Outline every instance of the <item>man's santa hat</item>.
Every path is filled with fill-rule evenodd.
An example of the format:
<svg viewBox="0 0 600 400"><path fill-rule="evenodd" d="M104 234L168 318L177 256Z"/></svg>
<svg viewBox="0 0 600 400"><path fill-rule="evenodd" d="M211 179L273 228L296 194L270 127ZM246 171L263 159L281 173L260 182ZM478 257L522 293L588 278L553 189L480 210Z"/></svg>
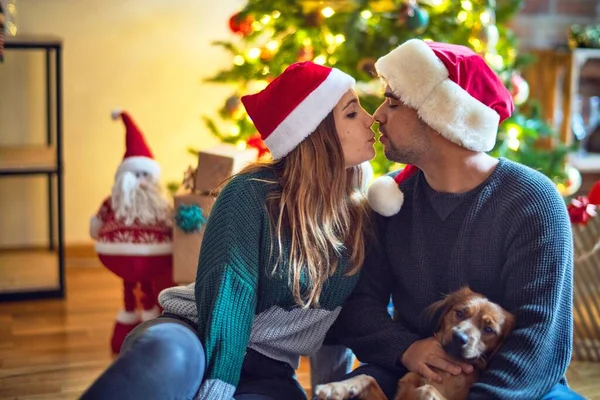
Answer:
<svg viewBox="0 0 600 400"><path fill-rule="evenodd" d="M352 88L355 83L354 78L337 69L324 66L308 61L292 64L263 90L259 93L243 96L241 100L247 112L275 160L282 158L289 153L311 134L336 105L345 93Z"/></svg>
<svg viewBox="0 0 600 400"><path fill-rule="evenodd" d="M465 46L410 39L378 60L375 65L378 74L391 89L394 95L408 106L414 108L422 120L448 140L472 151L487 152L493 148L499 124L511 115L514 109L512 97L493 70L488 66L483 58ZM394 178L386 176L377 179L370 187L368 196L371 207L380 214L386 216L394 215L400 210L403 200L403 196L399 189L399 184L414 174L418 169L412 165L408 167Z"/></svg>
<svg viewBox="0 0 600 400"><path fill-rule="evenodd" d="M116 173L116 177L127 171L132 172L146 172L157 179L160 175L161 170L159 165L154 159L154 157L141 132L133 120L128 113L119 109L117 109L111 112L112 119L116 120L120 117L125 125L126 131L126 149L122 163L119 166Z"/></svg>

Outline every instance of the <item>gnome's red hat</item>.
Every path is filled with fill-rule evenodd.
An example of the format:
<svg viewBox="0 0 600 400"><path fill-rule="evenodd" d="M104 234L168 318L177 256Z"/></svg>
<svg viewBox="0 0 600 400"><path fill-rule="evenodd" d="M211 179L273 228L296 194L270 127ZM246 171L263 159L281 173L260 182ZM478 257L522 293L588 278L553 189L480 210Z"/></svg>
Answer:
<svg viewBox="0 0 600 400"><path fill-rule="evenodd" d="M414 108L422 120L448 140L460 146L474 151L487 152L494 147L499 124L512 114L514 107L511 94L504 86L494 71L488 66L483 58L465 46L410 39L378 60L375 65L378 74L389 86L394 95L408 106ZM398 185L417 171L416 167L409 166L393 180L389 175L378 179L370 186L368 196L371 207L381 215L388 216L396 214L401 208L403 197L399 190Z"/></svg>
<svg viewBox="0 0 600 400"><path fill-rule="evenodd" d="M132 172L146 172L156 178L160 177L160 166L154 159L153 155L145 140L143 135L133 120L127 112L118 109L111 112L111 117L115 120L121 117L126 129L126 149L122 163L120 164L116 173L117 176L127 171Z"/></svg>
<svg viewBox="0 0 600 400"><path fill-rule="evenodd" d="M292 64L280 75L268 84L267 88L258 93L244 96L240 99L274 159L279 159L287 155L314 131L321 122L333 109L346 92L352 88L355 83L355 79L338 69L329 67L307 61Z"/></svg>

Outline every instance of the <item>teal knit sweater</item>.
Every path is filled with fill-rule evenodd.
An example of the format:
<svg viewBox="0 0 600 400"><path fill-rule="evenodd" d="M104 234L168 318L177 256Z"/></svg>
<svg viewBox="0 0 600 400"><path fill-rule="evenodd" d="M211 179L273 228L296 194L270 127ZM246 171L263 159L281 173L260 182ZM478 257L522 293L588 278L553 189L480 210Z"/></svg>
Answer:
<svg viewBox="0 0 600 400"><path fill-rule="evenodd" d="M203 237L195 286L172 288L161 293L160 302L166 311L185 317L197 323L198 334L205 348L207 363L205 378L198 395L199 399L231 399L238 382L245 352L248 347L274 359L287 362L294 368L298 366L299 356L313 354L321 345L327 332L337 317L342 304L353 289L358 279L358 275L349 277L344 274L350 268L347 256L343 255L336 273L326 281L321 295L319 308L301 309L295 305L292 292L288 284L287 260L291 239L287 238L282 249L283 261L279 270L271 274L278 252L277 242L273 243L266 201L268 192L281 189L274 181L277 177L272 170L264 170L251 175L235 176L222 190L211 210ZM307 280L303 277L301 287L306 290Z"/></svg>

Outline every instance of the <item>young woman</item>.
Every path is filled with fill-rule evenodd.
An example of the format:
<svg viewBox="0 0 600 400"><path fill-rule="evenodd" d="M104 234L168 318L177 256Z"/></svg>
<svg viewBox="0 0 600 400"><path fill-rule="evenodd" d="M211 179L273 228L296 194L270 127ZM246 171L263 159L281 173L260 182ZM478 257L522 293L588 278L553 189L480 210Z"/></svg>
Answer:
<svg viewBox="0 0 600 400"><path fill-rule="evenodd" d="M309 355L319 349L328 330L335 320L343 303L354 287L363 261L369 228L367 207L359 188L361 181L360 164L374 157L373 119L361 106L353 89L354 79L341 71L309 62L293 64L259 93L242 97L242 102L272 155L273 161L251 165L228 181L212 207L204 235L195 284L164 290L159 297L164 315L138 326L125 343L119 359L89 389L84 398L96 397L232 399L307 399L296 379L294 371L301 355Z"/></svg>

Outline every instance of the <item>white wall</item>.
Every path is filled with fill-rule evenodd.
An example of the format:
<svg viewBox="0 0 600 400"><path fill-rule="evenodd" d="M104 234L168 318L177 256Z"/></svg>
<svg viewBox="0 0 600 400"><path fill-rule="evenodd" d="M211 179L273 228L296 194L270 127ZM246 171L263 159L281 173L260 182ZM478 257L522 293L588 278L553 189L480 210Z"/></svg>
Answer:
<svg viewBox="0 0 600 400"><path fill-rule="evenodd" d="M119 106L128 110L139 125L163 169L163 181L180 180L185 169L196 161L185 152L188 146L203 148L217 143L204 126L201 115L216 113L232 89L223 85L202 83L202 80L230 64L230 56L210 42L234 37L228 28L228 19L246 3L242 0L223 0L216 2L200 0L18 0L19 33L44 34L50 33L64 37L63 74L64 78L65 230L67 244L88 242L88 221L110 189L114 172L122 158L124 150L124 129L122 123L110 120L110 110ZM4 64L0 64L0 145L43 143L44 137L43 56L7 50ZM0 182L0 247L44 243L47 235L45 179L3 178Z"/></svg>

